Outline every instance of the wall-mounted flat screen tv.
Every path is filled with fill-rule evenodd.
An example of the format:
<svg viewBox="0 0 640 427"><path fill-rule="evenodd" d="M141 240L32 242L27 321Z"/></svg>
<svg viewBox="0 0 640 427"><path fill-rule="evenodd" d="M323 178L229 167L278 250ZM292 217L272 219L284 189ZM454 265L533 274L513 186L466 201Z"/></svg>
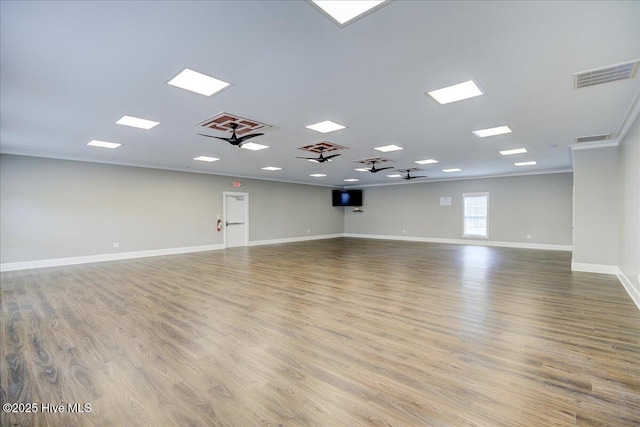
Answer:
<svg viewBox="0 0 640 427"><path fill-rule="evenodd" d="M333 190L332 197L332 202L333 206L363 206L363 190L359 189L352 189L350 190Z"/></svg>

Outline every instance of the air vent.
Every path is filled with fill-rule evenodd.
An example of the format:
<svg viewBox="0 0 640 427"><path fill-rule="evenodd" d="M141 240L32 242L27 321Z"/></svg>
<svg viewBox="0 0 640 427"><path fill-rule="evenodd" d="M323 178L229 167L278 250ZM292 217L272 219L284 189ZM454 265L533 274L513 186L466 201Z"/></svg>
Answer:
<svg viewBox="0 0 640 427"><path fill-rule="evenodd" d="M574 74L574 88L577 89L609 82L633 78L639 61L635 60L630 62L615 65L597 69L582 72Z"/></svg>
<svg viewBox="0 0 640 427"><path fill-rule="evenodd" d="M589 136L579 137L575 139L576 143L580 143L597 142L604 141L608 139L609 135L592 135L594 136Z"/></svg>
<svg viewBox="0 0 640 427"><path fill-rule="evenodd" d="M392 161L392 160L381 157L371 157L373 158L368 158L359 160L355 160L354 163L358 163L368 165L375 163L381 163L388 162Z"/></svg>
<svg viewBox="0 0 640 427"><path fill-rule="evenodd" d="M343 146L326 141L321 141L314 143L310 144L300 147L298 147L299 149L311 152L318 153L324 152L325 154L332 151L335 151L348 148Z"/></svg>
<svg viewBox="0 0 640 427"><path fill-rule="evenodd" d="M253 132L262 129L269 128L269 125L224 112L222 112L195 125L221 131L231 131L230 124L235 123L237 124L236 133L239 136L249 132Z"/></svg>

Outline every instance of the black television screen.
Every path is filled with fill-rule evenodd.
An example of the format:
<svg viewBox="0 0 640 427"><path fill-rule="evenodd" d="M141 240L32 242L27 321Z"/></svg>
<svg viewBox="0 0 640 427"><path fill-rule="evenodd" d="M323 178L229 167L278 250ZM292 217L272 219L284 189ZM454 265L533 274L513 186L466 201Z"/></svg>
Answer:
<svg viewBox="0 0 640 427"><path fill-rule="evenodd" d="M363 190L333 190L332 197L333 206L362 206L363 202Z"/></svg>

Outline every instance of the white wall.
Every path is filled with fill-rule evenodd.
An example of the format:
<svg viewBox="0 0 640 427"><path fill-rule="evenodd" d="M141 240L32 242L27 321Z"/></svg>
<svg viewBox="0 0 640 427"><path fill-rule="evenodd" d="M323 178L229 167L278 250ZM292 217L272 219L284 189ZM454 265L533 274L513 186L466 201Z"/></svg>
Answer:
<svg viewBox="0 0 640 427"><path fill-rule="evenodd" d="M620 226L618 256L619 277L640 308L640 116L636 116L634 123L621 143L619 156L620 198Z"/></svg>
<svg viewBox="0 0 640 427"><path fill-rule="evenodd" d="M2 155L0 159L0 236L0 264L31 261L184 248L211 248L222 244L223 234L215 230L217 215L223 215L223 191L234 191L231 177L20 156ZM240 179L245 185L238 190L250 193L250 241L255 241L342 234L344 225L342 210L331 206L331 188L256 180ZM115 242L120 244L119 248L112 247Z"/></svg>
<svg viewBox="0 0 640 427"><path fill-rule="evenodd" d="M480 242L507 242L515 245L540 247L557 246L569 250L572 243L571 227L572 219L571 195L572 191L572 173L567 173L432 182L365 188L363 213L345 212L345 232L349 234L387 236L397 238L412 238L428 240L449 239L462 239L463 229L462 193L470 192L489 192L489 239ZM452 197L452 206L440 206L441 196Z"/></svg>
<svg viewBox="0 0 640 427"><path fill-rule="evenodd" d="M574 205L573 264L575 269L583 271L591 271L614 274L618 262L619 222L619 193L620 188L618 146L574 150Z"/></svg>

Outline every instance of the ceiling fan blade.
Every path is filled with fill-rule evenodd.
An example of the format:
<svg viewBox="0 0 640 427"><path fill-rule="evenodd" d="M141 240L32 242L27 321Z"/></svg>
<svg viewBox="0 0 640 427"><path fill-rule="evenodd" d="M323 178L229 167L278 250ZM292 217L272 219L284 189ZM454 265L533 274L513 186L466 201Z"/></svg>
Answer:
<svg viewBox="0 0 640 427"><path fill-rule="evenodd" d="M239 140L237 141L243 142L251 138L252 138L263 135L265 134L261 133L256 133L254 134L246 135L236 139Z"/></svg>
<svg viewBox="0 0 640 427"><path fill-rule="evenodd" d="M324 156L324 159L327 160L328 160L341 155L342 154L333 154L335 155Z"/></svg>
<svg viewBox="0 0 640 427"><path fill-rule="evenodd" d="M383 167L385 168L372 169L368 170L373 173L377 173L377 172L389 169L393 169L393 167Z"/></svg>
<svg viewBox="0 0 640 427"><path fill-rule="evenodd" d="M233 140L232 138L228 138L215 136L203 134L198 133L198 135L207 137L214 138L226 141L231 143Z"/></svg>
<svg viewBox="0 0 640 427"><path fill-rule="evenodd" d="M295 157L299 159L312 160L316 161L318 160L317 158L301 157Z"/></svg>

